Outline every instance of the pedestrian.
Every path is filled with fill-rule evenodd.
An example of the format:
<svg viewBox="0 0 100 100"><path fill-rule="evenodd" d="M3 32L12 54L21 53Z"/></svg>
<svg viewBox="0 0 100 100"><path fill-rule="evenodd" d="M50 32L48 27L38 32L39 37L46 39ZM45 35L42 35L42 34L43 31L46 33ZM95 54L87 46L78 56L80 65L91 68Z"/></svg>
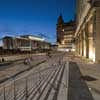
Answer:
<svg viewBox="0 0 100 100"><path fill-rule="evenodd" d="M24 63L26 66L28 64L28 60L29 59L25 58Z"/></svg>
<svg viewBox="0 0 100 100"><path fill-rule="evenodd" d="M31 62L31 59L29 57L28 59L28 64L32 63Z"/></svg>

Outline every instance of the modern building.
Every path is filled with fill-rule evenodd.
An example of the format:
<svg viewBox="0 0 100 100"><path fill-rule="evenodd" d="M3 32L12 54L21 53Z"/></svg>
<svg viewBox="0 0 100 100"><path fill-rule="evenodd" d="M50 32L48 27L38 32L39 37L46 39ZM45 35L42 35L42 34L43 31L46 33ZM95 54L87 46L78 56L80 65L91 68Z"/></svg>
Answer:
<svg viewBox="0 0 100 100"><path fill-rule="evenodd" d="M65 51L73 51L75 49L74 46L74 42L73 42L75 30L75 21L70 21L65 23L63 20L62 16L60 15L58 19L56 31L57 31L57 40L58 50Z"/></svg>
<svg viewBox="0 0 100 100"><path fill-rule="evenodd" d="M7 36L3 38L3 49L14 50L29 51L40 49L49 49L50 47L50 43L46 42L43 38L31 35L22 35L24 36L16 37L11 37Z"/></svg>
<svg viewBox="0 0 100 100"><path fill-rule="evenodd" d="M79 54L79 55L90 59L94 61L98 61L96 62L100 61L100 0L75 0L77 1L76 5L77 3L76 8L76 25L77 27L74 38L75 38L76 50L77 54Z"/></svg>

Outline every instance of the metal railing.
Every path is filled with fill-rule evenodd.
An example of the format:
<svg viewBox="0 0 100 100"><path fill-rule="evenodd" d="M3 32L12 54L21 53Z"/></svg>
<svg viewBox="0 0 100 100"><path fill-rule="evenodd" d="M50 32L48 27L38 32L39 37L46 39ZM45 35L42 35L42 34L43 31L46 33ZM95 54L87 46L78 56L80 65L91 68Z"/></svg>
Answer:
<svg viewBox="0 0 100 100"><path fill-rule="evenodd" d="M53 68L52 69L48 68L44 70L43 70L33 73L32 73L29 75L27 75L23 77L16 79L14 79L6 83L1 85L0 90L0 100L28 100L28 98L37 87L38 89L38 87L42 81L46 79L48 75L48 74L52 72Z"/></svg>
<svg viewBox="0 0 100 100"><path fill-rule="evenodd" d="M58 58L54 60L56 61L53 60L53 64L51 64L51 62L52 61L48 61L50 64L49 66L49 63L47 68L46 66L43 70L43 68L41 69L37 67L37 69L35 71L31 70L19 76L14 77L13 79L9 80L6 82L0 85L0 100L30 100L29 98L32 94L33 96L33 92L37 91L38 88L45 83L48 78L50 77L51 73L55 72L55 68L56 68L60 65L62 64L63 57L59 57L61 56L57 57Z"/></svg>

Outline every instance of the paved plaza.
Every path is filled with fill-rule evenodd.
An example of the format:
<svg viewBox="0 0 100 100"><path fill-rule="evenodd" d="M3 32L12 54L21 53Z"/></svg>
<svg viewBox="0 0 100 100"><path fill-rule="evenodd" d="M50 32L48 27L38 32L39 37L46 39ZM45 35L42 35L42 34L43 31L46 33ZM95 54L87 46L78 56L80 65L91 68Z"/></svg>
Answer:
<svg viewBox="0 0 100 100"><path fill-rule="evenodd" d="M99 83L100 82L99 75L99 71L97 65L99 66L99 64L91 64L90 62L87 62L83 60L83 59L79 57L75 57L75 55L71 53L60 53L62 52L58 53L53 53L52 52L51 57L45 56L47 55L37 56L33 56L33 59L35 60L31 60L31 69L29 65L24 65L22 62L20 63L17 62L12 64L12 66L1 68L4 66L0 66L1 75L0 78L1 82L0 87L0 100L100 100ZM40 62L44 60L46 61L41 63ZM94 69L93 67L94 65L96 66ZM37 61L37 58L39 62L35 62ZM1 73L6 73L5 75ZM36 64L39 63L38 65Z"/></svg>

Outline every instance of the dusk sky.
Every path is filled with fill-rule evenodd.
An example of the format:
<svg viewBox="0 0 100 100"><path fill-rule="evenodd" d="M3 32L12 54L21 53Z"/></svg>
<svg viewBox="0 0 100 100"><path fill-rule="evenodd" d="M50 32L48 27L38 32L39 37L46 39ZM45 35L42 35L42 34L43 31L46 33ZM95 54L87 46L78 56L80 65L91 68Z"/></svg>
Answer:
<svg viewBox="0 0 100 100"><path fill-rule="evenodd" d="M44 33L49 36L49 41L51 42L55 42L56 40L56 25L58 16L59 16L61 12L65 21L68 21L74 18L75 10L75 0L0 0L0 35L2 37L6 35L16 35L17 32L17 35L24 34L28 34L28 33L36 35L40 33Z"/></svg>

